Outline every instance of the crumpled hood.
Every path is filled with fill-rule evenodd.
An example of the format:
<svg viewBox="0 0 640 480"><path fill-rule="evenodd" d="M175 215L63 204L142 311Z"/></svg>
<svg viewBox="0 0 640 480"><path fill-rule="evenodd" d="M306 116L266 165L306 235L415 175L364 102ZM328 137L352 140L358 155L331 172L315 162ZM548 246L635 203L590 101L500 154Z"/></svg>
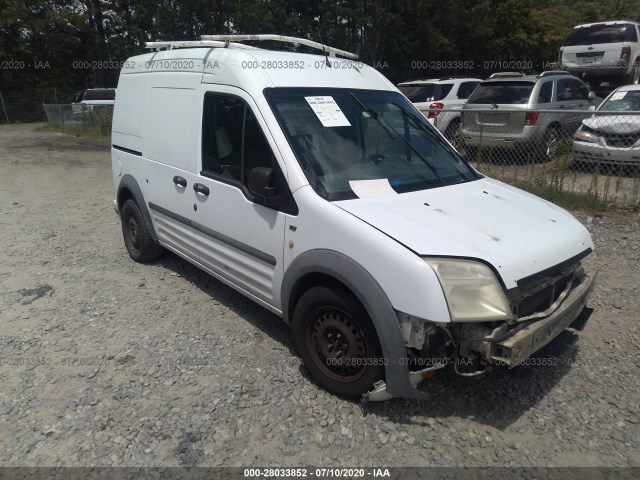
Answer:
<svg viewBox="0 0 640 480"><path fill-rule="evenodd" d="M585 119L581 122L586 126L601 133L620 134L627 134L640 133L640 117L636 115L607 115L605 116L599 116Z"/></svg>
<svg viewBox="0 0 640 480"><path fill-rule="evenodd" d="M594 246L588 231L568 212L538 197L495 180L486 178L468 183L384 197L355 199L335 202L336 205L376 228L420 255L465 257L481 259L493 265L508 289L517 286L517 281L563 262Z"/></svg>

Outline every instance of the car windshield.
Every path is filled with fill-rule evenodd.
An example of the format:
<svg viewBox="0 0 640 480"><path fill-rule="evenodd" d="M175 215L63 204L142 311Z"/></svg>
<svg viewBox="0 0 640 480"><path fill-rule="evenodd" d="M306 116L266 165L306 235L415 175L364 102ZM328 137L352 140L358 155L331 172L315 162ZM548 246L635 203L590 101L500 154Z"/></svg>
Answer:
<svg viewBox="0 0 640 480"><path fill-rule="evenodd" d="M636 90L634 91L620 91L613 94L600 106L599 111L640 111L640 90Z"/></svg>
<svg viewBox="0 0 640 480"><path fill-rule="evenodd" d="M530 96L535 84L534 82L522 81L486 81L479 84L467 102L470 104L525 104L529 102Z"/></svg>
<svg viewBox="0 0 640 480"><path fill-rule="evenodd" d="M619 43L631 41L634 35L634 25L630 24L616 24L612 25L599 24L586 27L574 28L569 35L564 43L565 46L586 45L598 44Z"/></svg>
<svg viewBox="0 0 640 480"><path fill-rule="evenodd" d="M439 94L437 99L436 96L436 90L437 85L433 84L429 84L425 85L414 85L398 86L399 90L412 102L420 102L435 101L439 100L443 97Z"/></svg>
<svg viewBox="0 0 640 480"><path fill-rule="evenodd" d="M426 120L405 97L396 92L347 89L311 88L273 88L265 90L265 94L309 182L317 193L328 200L357 199L352 182L371 180L387 181L396 194L461 183L479 178L475 172Z"/></svg>

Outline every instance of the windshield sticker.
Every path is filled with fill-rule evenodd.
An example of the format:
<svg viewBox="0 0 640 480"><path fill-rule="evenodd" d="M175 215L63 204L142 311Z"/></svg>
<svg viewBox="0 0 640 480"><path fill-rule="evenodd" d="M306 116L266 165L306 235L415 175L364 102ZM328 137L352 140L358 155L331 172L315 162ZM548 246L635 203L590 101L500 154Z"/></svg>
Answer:
<svg viewBox="0 0 640 480"><path fill-rule="evenodd" d="M349 184L353 192L360 198L367 198L384 197L397 195L397 193L391 186L387 178L382 179L368 180L350 180Z"/></svg>
<svg viewBox="0 0 640 480"><path fill-rule="evenodd" d="M621 91L623 92L617 92L613 94L609 100L611 101L615 101L620 100L625 97L627 93L626 91Z"/></svg>
<svg viewBox="0 0 640 480"><path fill-rule="evenodd" d="M311 97L304 97L324 127L338 127L351 126L351 124L335 101L332 96L315 96Z"/></svg>

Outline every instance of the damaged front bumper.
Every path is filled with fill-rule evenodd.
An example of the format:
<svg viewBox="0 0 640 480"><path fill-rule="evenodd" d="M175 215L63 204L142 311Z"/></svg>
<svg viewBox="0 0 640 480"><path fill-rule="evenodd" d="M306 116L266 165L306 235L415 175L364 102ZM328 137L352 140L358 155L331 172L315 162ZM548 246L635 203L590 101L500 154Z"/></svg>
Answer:
<svg viewBox="0 0 640 480"><path fill-rule="evenodd" d="M559 306L547 316L539 320L535 320L527 324L524 328L518 329L505 339L494 342L488 341L492 343L490 363L507 365L513 367L520 364L555 338L578 318L586 306L587 301L594 287L596 280L597 274L585 275L580 284L573 288Z"/></svg>
<svg viewBox="0 0 640 480"><path fill-rule="evenodd" d="M587 301L595 285L597 274L585 274L582 270L580 275L575 277L576 284L572 284L565 294L561 294L551 307L544 312L522 318L514 324L503 323L493 328L471 323L465 324L471 328L460 336L455 361L457 367L459 357L480 359L485 366L500 365L512 368L518 366L558 336L562 332L573 324L581 323L579 330L583 328L590 312L586 307ZM430 375L432 371L443 368L451 363L448 358L421 370L409 372L409 382L415 389L419 383ZM364 401L383 401L394 397L387 389L386 383L381 381L375 384L372 390L363 395ZM470 377L487 370L483 369L469 374L460 373ZM405 335L405 344L413 338Z"/></svg>

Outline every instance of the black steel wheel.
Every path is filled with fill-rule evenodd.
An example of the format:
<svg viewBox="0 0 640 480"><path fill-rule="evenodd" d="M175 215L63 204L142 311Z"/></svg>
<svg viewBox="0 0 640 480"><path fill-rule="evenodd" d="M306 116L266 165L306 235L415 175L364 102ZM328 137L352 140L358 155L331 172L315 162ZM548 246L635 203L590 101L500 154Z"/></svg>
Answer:
<svg viewBox="0 0 640 480"><path fill-rule="evenodd" d="M160 257L163 251L162 247L154 242L151 236L151 230L152 226L144 218L137 204L131 198L123 204L121 211L121 222L124 241L128 252L131 258L136 261L142 263L154 260Z"/></svg>
<svg viewBox="0 0 640 480"><path fill-rule="evenodd" d="M292 317L292 332L294 345L306 368L317 383L330 392L344 397L357 398L372 388L374 383L383 378L384 364L377 336L367 312L354 296L337 288L318 286L312 288L303 294L296 305Z"/></svg>

